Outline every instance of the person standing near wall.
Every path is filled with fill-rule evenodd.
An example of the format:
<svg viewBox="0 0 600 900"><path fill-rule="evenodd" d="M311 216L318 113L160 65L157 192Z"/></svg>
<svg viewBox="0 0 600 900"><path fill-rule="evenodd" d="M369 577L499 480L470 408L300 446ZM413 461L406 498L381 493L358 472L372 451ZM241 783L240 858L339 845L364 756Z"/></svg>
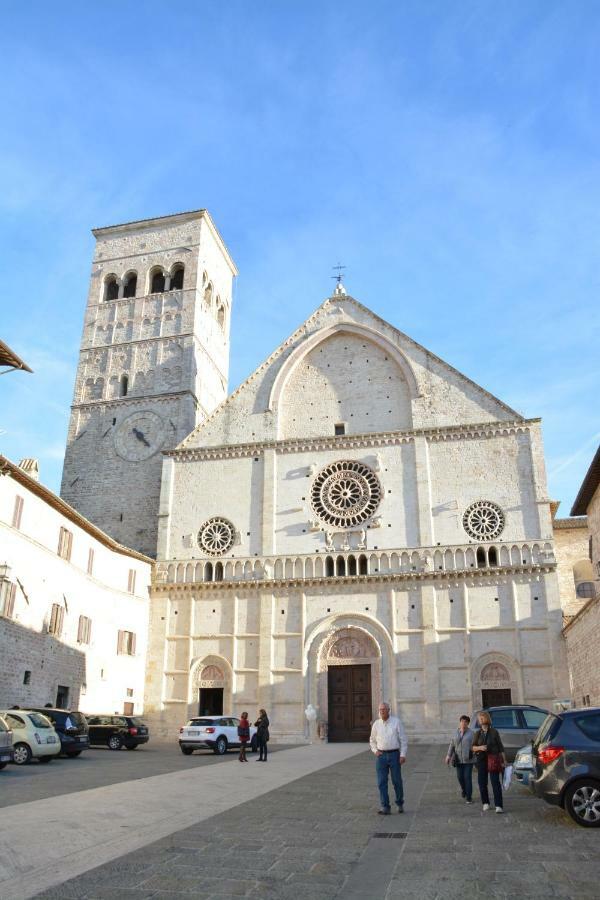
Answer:
<svg viewBox="0 0 600 900"><path fill-rule="evenodd" d="M263 709L259 709L259 716L255 723L257 730L257 745L259 752L259 757L256 761L267 761L267 757L268 753L267 746L269 739L269 720L266 711Z"/></svg>
<svg viewBox="0 0 600 900"><path fill-rule="evenodd" d="M474 733L470 727L470 718L467 714L460 717L458 730L450 742L445 760L446 764L455 766L458 781L461 788L462 797L468 805L472 803L472 776L475 759L472 750L472 746L474 738Z"/></svg>

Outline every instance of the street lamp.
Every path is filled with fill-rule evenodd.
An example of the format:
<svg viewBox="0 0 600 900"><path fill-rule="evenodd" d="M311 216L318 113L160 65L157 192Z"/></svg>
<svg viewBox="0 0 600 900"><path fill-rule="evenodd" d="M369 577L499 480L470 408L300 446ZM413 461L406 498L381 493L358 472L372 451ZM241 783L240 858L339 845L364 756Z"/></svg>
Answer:
<svg viewBox="0 0 600 900"><path fill-rule="evenodd" d="M7 563L2 563L0 566L0 582L2 582L10 580L10 576L11 568Z"/></svg>

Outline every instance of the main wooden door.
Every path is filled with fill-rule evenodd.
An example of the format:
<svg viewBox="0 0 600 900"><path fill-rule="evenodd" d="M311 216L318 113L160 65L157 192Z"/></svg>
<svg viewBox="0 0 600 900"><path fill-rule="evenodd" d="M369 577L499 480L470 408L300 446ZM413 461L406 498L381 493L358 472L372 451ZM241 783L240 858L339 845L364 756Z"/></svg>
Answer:
<svg viewBox="0 0 600 900"><path fill-rule="evenodd" d="M333 742L352 742L369 741L372 716L371 681L371 666L367 664L350 666L328 666L328 741Z"/></svg>
<svg viewBox="0 0 600 900"><path fill-rule="evenodd" d="M482 704L484 708L497 706L512 705L512 698L511 689L482 689Z"/></svg>

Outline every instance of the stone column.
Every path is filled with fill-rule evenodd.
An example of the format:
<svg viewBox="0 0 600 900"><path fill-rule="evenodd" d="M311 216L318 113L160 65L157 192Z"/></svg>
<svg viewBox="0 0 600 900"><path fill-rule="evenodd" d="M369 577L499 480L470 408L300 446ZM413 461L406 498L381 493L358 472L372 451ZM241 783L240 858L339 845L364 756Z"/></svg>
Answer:
<svg viewBox="0 0 600 900"><path fill-rule="evenodd" d="M275 531L274 527L275 515L277 464L276 450L266 447L263 452L263 491L262 514L262 555L267 556L276 554L275 541Z"/></svg>
<svg viewBox="0 0 600 900"><path fill-rule="evenodd" d="M423 637L424 666L423 679L425 706L425 718L427 723L433 725L435 730L439 730L441 715L438 646L435 609L435 591L433 585L424 584L421 591Z"/></svg>
<svg viewBox="0 0 600 900"><path fill-rule="evenodd" d="M433 546L434 542L433 522L431 508L429 460L428 445L425 437L414 437L415 463L415 479L417 498L418 520L420 541L420 545L426 547Z"/></svg>
<svg viewBox="0 0 600 900"><path fill-rule="evenodd" d="M257 705L268 710L272 707L271 690L272 633L273 627L272 619L273 597L271 593L266 591L260 591L258 662Z"/></svg>

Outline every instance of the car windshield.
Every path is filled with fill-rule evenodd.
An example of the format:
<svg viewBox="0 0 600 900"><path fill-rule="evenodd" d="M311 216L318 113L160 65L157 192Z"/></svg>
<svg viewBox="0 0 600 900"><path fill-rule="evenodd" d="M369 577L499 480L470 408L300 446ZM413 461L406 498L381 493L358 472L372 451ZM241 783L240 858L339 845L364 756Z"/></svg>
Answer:
<svg viewBox="0 0 600 900"><path fill-rule="evenodd" d="M0 732L5 732L9 730L7 723L6 723L2 717L0 717Z"/></svg>
<svg viewBox="0 0 600 900"><path fill-rule="evenodd" d="M36 728L45 729L52 727L51 723L43 714L33 712L28 714L29 719Z"/></svg>
<svg viewBox="0 0 600 900"><path fill-rule="evenodd" d="M137 727L144 726L144 723L142 719L138 717L132 717L130 720L132 726Z"/></svg>
<svg viewBox="0 0 600 900"><path fill-rule="evenodd" d="M70 712L68 717L71 721L72 727L77 727L86 726L87 722L84 715L80 712L73 711Z"/></svg>
<svg viewBox="0 0 600 900"><path fill-rule="evenodd" d="M200 718L196 719L193 719L188 722L188 726L206 726L214 724L214 720L206 718Z"/></svg>

